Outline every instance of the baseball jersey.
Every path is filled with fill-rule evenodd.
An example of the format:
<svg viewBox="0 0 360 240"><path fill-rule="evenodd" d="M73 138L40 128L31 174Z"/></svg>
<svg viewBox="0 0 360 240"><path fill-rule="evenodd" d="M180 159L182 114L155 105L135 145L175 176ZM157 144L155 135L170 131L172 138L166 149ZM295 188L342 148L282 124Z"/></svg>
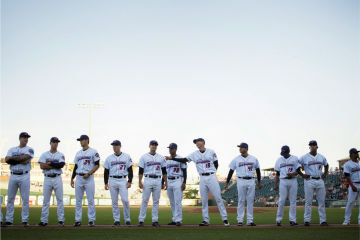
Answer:
<svg viewBox="0 0 360 240"><path fill-rule="evenodd" d="M84 151L82 150L78 151L76 154L74 161L74 163L78 165L78 167L76 171L77 174L85 174L92 170L94 167L96 162L100 160L100 157L97 151L97 150L94 149L89 147L88 149Z"/></svg>
<svg viewBox="0 0 360 240"><path fill-rule="evenodd" d="M163 157L163 156L160 155L156 153L155 155L151 155L150 153L146 153L140 158L138 166L144 169L144 175L153 175L162 176L162 172L161 168L166 167L166 163Z"/></svg>
<svg viewBox="0 0 360 240"><path fill-rule="evenodd" d="M31 169L31 161L34 156L34 152L33 148L26 146L22 148L21 148L17 146L17 147L10 148L7 153L7 156L14 157L16 157L26 155L26 154L31 156L30 161L29 163L25 164L10 165L10 168L11 172L21 172L30 171Z"/></svg>
<svg viewBox="0 0 360 240"><path fill-rule="evenodd" d="M328 164L326 159L323 155L319 154L318 153L315 157L313 156L309 153L306 154L300 157L300 164L305 166L304 167L305 173L313 177L321 177L323 173L322 166L327 166Z"/></svg>
<svg viewBox="0 0 360 240"><path fill-rule="evenodd" d="M292 155L288 158L280 157L277 161L274 168L275 170L280 172L280 174L279 178L284 178L288 177L287 174L288 173L292 173L296 172L296 169L300 167L301 167L300 162L297 156ZM298 175L294 176L292 177L298 177L296 176Z"/></svg>
<svg viewBox="0 0 360 240"><path fill-rule="evenodd" d="M233 159L229 165L229 168L233 170L236 170L236 176L239 177L255 177L255 173L257 168L260 168L260 166L257 158L251 155L249 155L245 158L242 156L240 155Z"/></svg>
<svg viewBox="0 0 360 240"><path fill-rule="evenodd" d="M350 174L350 180L353 182L360 182L360 166L359 161L356 163L351 160L344 164L344 172Z"/></svg>
<svg viewBox="0 0 360 240"><path fill-rule="evenodd" d="M198 150L194 152L187 156L187 159L190 161L188 162L193 161L196 165L197 170L199 174L205 173L209 173L216 172L216 169L213 162L218 160L216 153L211 149L206 149L204 153L201 153L200 150Z"/></svg>
<svg viewBox="0 0 360 240"><path fill-rule="evenodd" d="M117 156L114 154L111 155L107 157L103 166L104 168L109 169L109 175L112 176L126 176L130 173L128 173L128 168L131 166L133 166L133 163L131 157L127 154L122 152L121 155Z"/></svg>
<svg viewBox="0 0 360 240"><path fill-rule="evenodd" d="M65 157L63 153L57 151L57 152L53 154L49 151L48 151L44 153L43 153L40 158L39 157L38 163L44 163L51 162L58 163L65 162ZM46 174L63 174L62 169L51 169L47 170L43 169L43 173Z"/></svg>
<svg viewBox="0 0 360 240"><path fill-rule="evenodd" d="M175 161L171 160L167 160L166 163L167 177L179 177L177 176L183 177L183 173L181 169L186 168L187 168L187 164L186 163L182 163ZM178 155L177 154L175 158L184 158L182 157Z"/></svg>

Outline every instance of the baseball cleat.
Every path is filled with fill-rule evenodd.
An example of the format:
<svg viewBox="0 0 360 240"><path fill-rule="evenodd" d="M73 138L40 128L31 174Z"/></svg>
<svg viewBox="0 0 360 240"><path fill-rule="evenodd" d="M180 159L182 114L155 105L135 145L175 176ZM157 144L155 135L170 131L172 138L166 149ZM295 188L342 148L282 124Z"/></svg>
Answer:
<svg viewBox="0 0 360 240"><path fill-rule="evenodd" d="M296 222L292 221L290 221L290 226L294 226L297 227L300 225Z"/></svg>
<svg viewBox="0 0 360 240"><path fill-rule="evenodd" d="M0 225L1 226L3 226L3 222L1 220Z"/></svg>
<svg viewBox="0 0 360 240"><path fill-rule="evenodd" d="M48 225L48 223L41 222L36 225L39 227L43 227Z"/></svg>
<svg viewBox="0 0 360 240"><path fill-rule="evenodd" d="M12 227L13 225L13 223L11 222L6 222L2 225L5 227Z"/></svg>
<svg viewBox="0 0 360 240"><path fill-rule="evenodd" d="M167 224L168 225L176 225L176 222L173 221Z"/></svg>
<svg viewBox="0 0 360 240"><path fill-rule="evenodd" d="M253 222L249 223L247 223L247 226L255 226L257 225Z"/></svg>
<svg viewBox="0 0 360 240"><path fill-rule="evenodd" d="M115 221L113 225L112 226L112 227L116 227L120 226L120 222L119 221Z"/></svg>
<svg viewBox="0 0 360 240"><path fill-rule="evenodd" d="M277 222L276 224L277 226L281 226L281 222Z"/></svg>
<svg viewBox="0 0 360 240"><path fill-rule="evenodd" d="M76 222L74 225L74 227L80 227L81 226L81 222Z"/></svg>
<svg viewBox="0 0 360 240"><path fill-rule="evenodd" d="M156 227L160 227L160 224L158 222L154 222L153 221L152 226Z"/></svg>
<svg viewBox="0 0 360 240"><path fill-rule="evenodd" d="M88 223L88 226L93 227L95 226L93 221L92 221Z"/></svg>
<svg viewBox="0 0 360 240"><path fill-rule="evenodd" d="M230 225L228 221L229 220L223 220L225 226L229 226Z"/></svg>
<svg viewBox="0 0 360 240"><path fill-rule="evenodd" d="M327 222L323 222L319 225L324 226L329 226L329 225Z"/></svg>
<svg viewBox="0 0 360 240"><path fill-rule="evenodd" d="M139 222L138 225L140 227L144 227L144 222Z"/></svg>
<svg viewBox="0 0 360 240"><path fill-rule="evenodd" d="M209 226L209 223L205 221L204 221L200 223L199 226Z"/></svg>
<svg viewBox="0 0 360 240"><path fill-rule="evenodd" d="M28 222L22 222L22 226L24 227L28 227L29 226Z"/></svg>
<svg viewBox="0 0 360 240"><path fill-rule="evenodd" d="M126 221L126 226L129 227L133 226L130 224L132 223L128 221L127 223Z"/></svg>
<svg viewBox="0 0 360 240"><path fill-rule="evenodd" d="M243 226L243 223L242 222L238 222L237 226Z"/></svg>
<svg viewBox="0 0 360 240"><path fill-rule="evenodd" d="M344 220L343 225L350 225L350 223L345 221Z"/></svg>
<svg viewBox="0 0 360 240"><path fill-rule="evenodd" d="M176 226L181 226L183 224L180 222L176 222Z"/></svg>
<svg viewBox="0 0 360 240"><path fill-rule="evenodd" d="M65 226L63 221L59 221L59 226Z"/></svg>

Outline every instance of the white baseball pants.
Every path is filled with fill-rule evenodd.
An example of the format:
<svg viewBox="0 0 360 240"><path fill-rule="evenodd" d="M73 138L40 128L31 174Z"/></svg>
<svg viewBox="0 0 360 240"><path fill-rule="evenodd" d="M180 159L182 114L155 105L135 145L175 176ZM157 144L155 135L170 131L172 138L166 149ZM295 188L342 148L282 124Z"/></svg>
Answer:
<svg viewBox="0 0 360 240"><path fill-rule="evenodd" d="M92 222L96 220L96 215L94 199L95 192L95 188L94 175L90 175L88 179L83 179L83 176L81 176L77 175L75 183L75 188L76 206L75 221L77 222L81 222L82 220L82 203L84 192L86 191L87 198L88 202L88 218L89 222Z"/></svg>
<svg viewBox="0 0 360 240"><path fill-rule="evenodd" d="M289 194L290 203L289 216L289 221L297 222L296 221L296 202L297 192L298 186L296 177L292 179L280 179L279 194L279 198L278 209L277 213L276 222L280 222L283 218L285 202L288 194Z"/></svg>
<svg viewBox="0 0 360 240"><path fill-rule="evenodd" d="M209 223L210 223L210 220L208 212L208 199L209 191L211 192L215 199L222 218L222 220L227 220L227 213L221 195L221 191L219 183L217 179L216 174L210 174L212 175L204 176L200 175L200 193L202 200L202 210L203 220Z"/></svg>
<svg viewBox="0 0 360 240"><path fill-rule="evenodd" d="M354 185L358 190L357 192L353 192L353 191L350 185L349 184L348 193L348 200L345 212L345 221L349 223L350 223L350 219L352 211L353 206L356 200L356 197L358 197L359 205L360 203L360 194L359 190L360 188L360 184L356 183L353 183ZM359 210L358 222L360 222L360 212Z"/></svg>
<svg viewBox="0 0 360 240"><path fill-rule="evenodd" d="M161 193L161 178L155 178L145 177L143 187L142 202L140 210L139 221L140 222L144 222L145 218L146 218L146 214L148 203L151 193L152 193L153 202L152 211L152 222L157 222L158 220L159 201Z"/></svg>
<svg viewBox="0 0 360 240"><path fill-rule="evenodd" d="M318 202L318 211L320 219L320 223L325 222L326 222L325 203L325 185L323 180L321 179L315 180L317 179L310 179L308 180L304 180L305 196L305 207L304 218L304 222L311 222L312 204L314 191L316 194L316 198Z"/></svg>
<svg viewBox="0 0 360 240"><path fill-rule="evenodd" d="M26 174L19 175L11 174L8 186L8 199L6 215L6 221L9 222L13 223L14 205L14 201L17 192L19 188L22 200L22 222L28 222L29 220L29 202L30 180L30 173L26 173Z"/></svg>
<svg viewBox="0 0 360 240"><path fill-rule="evenodd" d="M247 223L249 223L253 222L253 205L255 194L255 179L245 179L237 178L237 182L238 198L239 200L237 210L237 215L238 213L237 220L239 222L243 222L244 215L245 209L244 210L245 200L247 200Z"/></svg>
<svg viewBox="0 0 360 240"><path fill-rule="evenodd" d="M131 222L130 217L130 208L128 198L127 178L114 178L110 177L109 185L112 202L112 208L114 220L120 222L120 211L118 203L119 192L123 205L123 211L125 222Z"/></svg>
<svg viewBox="0 0 360 240"><path fill-rule="evenodd" d="M181 188L183 182L182 177L173 180L169 179L168 180L167 194L170 201L171 207L171 208L173 215L172 221L175 222L182 222L182 204L183 192Z"/></svg>
<svg viewBox="0 0 360 240"><path fill-rule="evenodd" d="M63 194L63 184L62 180L61 175L60 175L53 178L44 176L43 192L44 200L42 208L41 221L41 222L48 223L49 210L50 204L50 200L52 192L52 190L54 190L57 201L57 209L58 221L60 221L64 222L65 220L64 215Z"/></svg>

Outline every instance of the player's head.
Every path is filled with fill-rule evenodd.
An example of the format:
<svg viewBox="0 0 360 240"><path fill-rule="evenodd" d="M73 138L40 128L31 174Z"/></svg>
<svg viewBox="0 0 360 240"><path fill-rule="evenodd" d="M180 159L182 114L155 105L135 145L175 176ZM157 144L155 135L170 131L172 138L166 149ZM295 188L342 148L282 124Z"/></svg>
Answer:
<svg viewBox="0 0 360 240"><path fill-rule="evenodd" d="M57 149L58 145L58 143L61 141L56 137L52 137L50 140L50 145L52 149Z"/></svg>
<svg viewBox="0 0 360 240"><path fill-rule="evenodd" d="M205 140L202 138L196 138L198 139L194 139L193 141L194 145L195 143L196 145L199 149L204 147L205 145Z"/></svg>
<svg viewBox="0 0 360 240"><path fill-rule="evenodd" d="M312 140L309 142L309 146L310 152L317 152L318 147L317 142L318 141Z"/></svg>
<svg viewBox="0 0 360 240"><path fill-rule="evenodd" d="M287 157L290 155L290 150L289 146L285 145L281 148L281 154L280 152L281 156L282 156L286 158Z"/></svg>
<svg viewBox="0 0 360 240"><path fill-rule="evenodd" d="M149 144L150 151L156 152L155 151L157 150L158 142L155 140L151 140Z"/></svg>
<svg viewBox="0 0 360 240"><path fill-rule="evenodd" d="M239 147L239 152L242 154L246 154L248 151L248 144L243 142L239 145L236 146Z"/></svg>
<svg viewBox="0 0 360 240"><path fill-rule="evenodd" d="M169 148L169 152L171 155L175 155L177 150L177 144L175 143L170 143L168 147L166 148Z"/></svg>
<svg viewBox="0 0 360 240"><path fill-rule="evenodd" d="M113 146L113 150L115 153L119 153L121 148L121 142L119 140L115 140L110 144Z"/></svg>
<svg viewBox="0 0 360 240"><path fill-rule="evenodd" d="M359 154L360 150L359 152L356 148L352 148L351 150L350 148L349 154L351 159L354 160L358 159L359 158Z"/></svg>
<svg viewBox="0 0 360 240"><path fill-rule="evenodd" d="M26 146L28 142L28 138L32 137L26 132L21 132L19 136L20 145L25 146Z"/></svg>
<svg viewBox="0 0 360 240"><path fill-rule="evenodd" d="M78 137L77 141L81 141L80 142L81 147L87 147L89 144L89 137L86 135L81 135L79 139Z"/></svg>

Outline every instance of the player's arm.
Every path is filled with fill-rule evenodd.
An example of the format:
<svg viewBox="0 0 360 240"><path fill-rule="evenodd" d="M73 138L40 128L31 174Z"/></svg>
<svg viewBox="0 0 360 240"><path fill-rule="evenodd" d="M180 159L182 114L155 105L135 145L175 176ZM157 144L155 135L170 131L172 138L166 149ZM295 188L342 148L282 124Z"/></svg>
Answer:
<svg viewBox="0 0 360 240"><path fill-rule="evenodd" d="M163 157L167 160L171 160L182 163L186 163L190 161L186 158L175 158L174 156L174 158L167 156Z"/></svg>
<svg viewBox="0 0 360 240"><path fill-rule="evenodd" d="M5 162L8 164L13 165L21 164L20 163L20 162L13 160L9 160Z"/></svg>
<svg viewBox="0 0 360 240"><path fill-rule="evenodd" d="M219 165L218 162L218 160L215 160L213 163L217 171Z"/></svg>
<svg viewBox="0 0 360 240"><path fill-rule="evenodd" d="M140 167L139 168L139 175L138 173L139 177L139 188L142 189L143 189L143 185L142 181L144 170L144 168Z"/></svg>
<svg viewBox="0 0 360 240"><path fill-rule="evenodd" d="M78 167L78 166L76 163L72 173L71 180L70 184L73 189L75 184L74 181L74 180L76 176L76 171Z"/></svg>
<svg viewBox="0 0 360 240"><path fill-rule="evenodd" d="M321 178L324 179L325 179L328 173L329 168L329 164L328 163L325 167L324 165L324 173L323 173Z"/></svg>
<svg viewBox="0 0 360 240"><path fill-rule="evenodd" d="M10 156L12 157L8 156L5 159L6 163L7 162L10 160L12 160L20 163L30 159L33 157L29 156L31 155L25 154L21 156Z"/></svg>
<svg viewBox="0 0 360 240"><path fill-rule="evenodd" d="M226 184L224 188L226 191L228 189L228 185L231 179L234 172L234 170L232 169L230 169L228 174Z"/></svg>
<svg viewBox="0 0 360 240"><path fill-rule="evenodd" d="M40 162L40 168L44 170L48 170L53 169L55 168L53 167L47 163Z"/></svg>
<svg viewBox="0 0 360 240"><path fill-rule="evenodd" d="M50 165L52 168L59 169L63 168L65 166L65 162L53 163L55 162L51 162L47 165Z"/></svg>
<svg viewBox="0 0 360 240"><path fill-rule="evenodd" d="M260 168L256 168L256 172L258 183L258 188L260 191L262 187L261 184L261 173Z"/></svg>
<svg viewBox="0 0 360 240"><path fill-rule="evenodd" d="M166 189L167 185L167 174L166 167L162 167L164 168L161 168L164 182L162 189L166 188L164 189Z"/></svg>
<svg viewBox="0 0 360 240"><path fill-rule="evenodd" d="M350 174L345 172L344 173L344 174L348 183L349 183L349 185L352 189L353 192L357 192L357 189L353 184L350 178Z"/></svg>
<svg viewBox="0 0 360 240"><path fill-rule="evenodd" d="M108 181L109 183L109 169L105 168L104 169L104 179L105 189L108 190L109 190Z"/></svg>
<svg viewBox="0 0 360 240"><path fill-rule="evenodd" d="M92 170L91 170L82 177L85 179L87 179L89 177L99 169L100 162L100 158L98 161L94 162L95 165Z"/></svg>
<svg viewBox="0 0 360 240"><path fill-rule="evenodd" d="M303 167L299 167L299 169L298 167L296 171L298 174L299 175L303 178L305 179L309 179L311 177L308 175L301 172L303 171L301 171Z"/></svg>
<svg viewBox="0 0 360 240"><path fill-rule="evenodd" d="M279 186L278 185L280 173L280 171L276 171L275 182L275 190L278 191L279 191Z"/></svg>
<svg viewBox="0 0 360 240"><path fill-rule="evenodd" d="M128 172L128 183L132 184L130 183L132 183L133 175L133 170L131 165L127 170Z"/></svg>
<svg viewBox="0 0 360 240"><path fill-rule="evenodd" d="M181 188L183 192L186 188L187 174L187 169L186 168L182 168L183 174L183 183Z"/></svg>

